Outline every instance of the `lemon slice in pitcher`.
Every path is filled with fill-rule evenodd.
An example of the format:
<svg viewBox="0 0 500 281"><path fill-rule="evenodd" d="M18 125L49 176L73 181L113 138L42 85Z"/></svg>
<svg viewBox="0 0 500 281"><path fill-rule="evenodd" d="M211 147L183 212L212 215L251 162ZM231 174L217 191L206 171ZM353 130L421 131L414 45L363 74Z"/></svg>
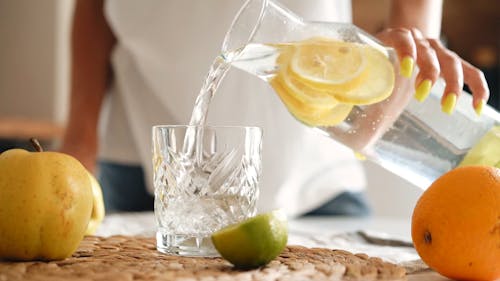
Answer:
<svg viewBox="0 0 500 281"><path fill-rule="evenodd" d="M356 85L344 91L338 91L334 93L334 97L338 100L342 102L358 105L364 105L376 103L384 100L392 94L395 82L395 75L393 66L387 57L379 51L369 46L365 46L364 51L366 62L366 74L363 81Z"/></svg>
<svg viewBox="0 0 500 281"><path fill-rule="evenodd" d="M297 50L291 60L290 65L292 72L302 79L320 86L329 86L347 84L356 84L361 77L365 69L365 58L360 44L337 41L321 37L317 37L297 43Z"/></svg>
<svg viewBox="0 0 500 281"><path fill-rule="evenodd" d="M297 43L295 51L290 60L290 70L288 74L293 76L312 88L326 91L340 102L358 105L372 104L386 99L393 91L395 80L394 68L386 55L371 46L348 42L344 42L325 38L313 38Z"/></svg>
<svg viewBox="0 0 500 281"><path fill-rule="evenodd" d="M338 101L331 95L327 91L320 89L315 89L304 83L293 75L289 75L287 71L283 71L278 79L282 79L283 86L285 87L288 92L298 100L306 104L320 108L331 108L337 105Z"/></svg>
<svg viewBox="0 0 500 281"><path fill-rule="evenodd" d="M314 104L303 102L296 98L296 92L292 91L288 88L284 86L282 79L275 79L270 82L275 91L278 95L286 107L293 113L299 113L299 115L308 116L313 116L320 115L333 107L339 103L336 102L327 107L323 106L317 106Z"/></svg>
<svg viewBox="0 0 500 281"><path fill-rule="evenodd" d="M286 89L289 95L294 97L298 101L310 106L318 108L330 108L338 104L334 97L323 90L314 88L298 79L296 75L291 75L289 65L297 49L296 43L289 43L285 44L276 44L274 46L280 49L280 54L276 61L279 70L273 80L278 80Z"/></svg>
<svg viewBox="0 0 500 281"><path fill-rule="evenodd" d="M351 111L353 106L354 105L339 103L335 102L328 107L316 106L296 99L297 93L283 85L283 81L280 79L275 79L270 83L291 114L297 119L308 126L332 126L337 125L344 121Z"/></svg>

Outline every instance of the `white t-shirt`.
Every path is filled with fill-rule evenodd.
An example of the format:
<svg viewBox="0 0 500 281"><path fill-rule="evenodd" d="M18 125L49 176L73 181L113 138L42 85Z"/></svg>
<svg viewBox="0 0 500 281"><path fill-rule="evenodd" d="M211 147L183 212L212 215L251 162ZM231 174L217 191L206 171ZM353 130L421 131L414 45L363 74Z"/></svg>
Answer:
<svg viewBox="0 0 500 281"><path fill-rule="evenodd" d="M118 40L112 59L114 70L114 83L107 100L101 123L100 158L125 164L141 164L144 169L149 191L153 193L151 154L151 126L156 125L188 124L196 97L212 62L219 53L224 36L233 18L243 3L239 0L108 0L106 4L106 16ZM297 215L313 209L346 189L353 191L363 189L365 184L364 174L352 151L296 121L286 109L268 84L257 78L233 68L227 75L210 105L208 123L214 125L245 125L262 127L264 131L263 148L263 167L260 187L259 212L282 207L291 215ZM281 2L305 19L329 21L348 22L352 19L350 0L289 0Z"/></svg>

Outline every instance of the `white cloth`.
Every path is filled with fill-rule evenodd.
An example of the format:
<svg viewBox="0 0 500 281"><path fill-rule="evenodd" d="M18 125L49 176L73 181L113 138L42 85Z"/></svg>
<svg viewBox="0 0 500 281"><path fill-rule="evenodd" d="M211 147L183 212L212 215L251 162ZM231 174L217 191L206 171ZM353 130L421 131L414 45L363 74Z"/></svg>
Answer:
<svg viewBox="0 0 500 281"><path fill-rule="evenodd" d="M102 159L129 164L142 164L150 192L152 192L151 137L151 126L161 124L188 124L196 97L213 60L219 53L224 36L234 16L243 2L235 0L108 0L106 4L106 16L118 40L112 59L115 81L108 99L101 126L100 155ZM210 105L208 123L214 125L243 125L260 126L264 130L263 153L263 172L260 187L259 212L282 207L292 216L313 209L347 188L351 190L360 190L364 188L365 182L363 171L350 150L310 129L293 119L267 83L233 68L228 74ZM306 19L338 21L351 21L350 0L289 0L282 3Z"/></svg>

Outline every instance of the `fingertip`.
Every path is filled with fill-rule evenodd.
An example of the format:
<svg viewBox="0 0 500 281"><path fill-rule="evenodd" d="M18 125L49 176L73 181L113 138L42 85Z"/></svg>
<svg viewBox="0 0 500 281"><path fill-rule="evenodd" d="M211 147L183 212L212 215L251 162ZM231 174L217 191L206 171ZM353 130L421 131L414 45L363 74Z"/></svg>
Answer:
<svg viewBox="0 0 500 281"><path fill-rule="evenodd" d="M473 105L475 111L478 116L480 116L482 113L484 106L486 102L484 99L479 99L478 101L474 100Z"/></svg>
<svg viewBox="0 0 500 281"><path fill-rule="evenodd" d="M401 61L400 64L400 75L401 75L407 78L410 78L413 72L414 64L414 60L412 57L408 56L404 56Z"/></svg>
<svg viewBox="0 0 500 281"><path fill-rule="evenodd" d="M414 96L417 101L422 102L427 98L430 93L430 91L432 87L432 81L428 79L424 79L426 80L421 81L417 87Z"/></svg>
<svg viewBox="0 0 500 281"><path fill-rule="evenodd" d="M444 98L442 104L442 111L447 114L450 115L452 114L455 108L457 100L457 94L450 92Z"/></svg>

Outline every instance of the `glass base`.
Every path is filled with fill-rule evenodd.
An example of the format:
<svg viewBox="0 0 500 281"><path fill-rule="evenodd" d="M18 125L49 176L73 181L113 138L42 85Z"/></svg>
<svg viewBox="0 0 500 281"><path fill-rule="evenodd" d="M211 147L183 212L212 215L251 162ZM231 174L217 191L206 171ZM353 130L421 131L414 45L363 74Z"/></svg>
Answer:
<svg viewBox="0 0 500 281"><path fill-rule="evenodd" d="M162 233L160 229L156 235L157 250L163 253L177 255L182 256L205 257L216 257L220 256L219 254L213 245L210 236L196 236L177 234L168 234Z"/></svg>

